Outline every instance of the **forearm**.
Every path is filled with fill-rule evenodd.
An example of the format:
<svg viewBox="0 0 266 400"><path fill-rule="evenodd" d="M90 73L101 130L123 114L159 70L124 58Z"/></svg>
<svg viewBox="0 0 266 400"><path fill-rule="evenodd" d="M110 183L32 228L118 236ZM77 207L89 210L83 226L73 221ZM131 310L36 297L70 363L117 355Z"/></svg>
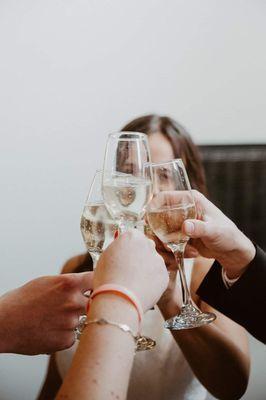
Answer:
<svg viewBox="0 0 266 400"><path fill-rule="evenodd" d="M13 319L14 315L9 315L9 311L13 313L14 309L12 309L6 300L6 295L0 296L0 353L12 353L16 351L16 340L18 336L19 332L15 332L17 325L15 324Z"/></svg>
<svg viewBox="0 0 266 400"><path fill-rule="evenodd" d="M118 398L122 400L126 398L128 383L134 356L135 347L133 338L129 334L122 331L117 327L109 325L100 326L96 324L89 324L82 335L81 340L70 370L56 399L69 399L78 398L81 400L89 398L93 400ZM93 301L91 309L88 317L89 320L104 318L114 322L127 324L131 328L133 332L137 332L137 316L136 312L132 306L124 300L111 295L101 295Z"/></svg>
<svg viewBox="0 0 266 400"><path fill-rule="evenodd" d="M238 399L242 396L246 389L248 381L249 371L249 362L246 356L224 333L221 329L214 324L207 326L188 330L172 331L173 336L182 351L194 373L207 390L216 397L223 400ZM164 311L164 316L167 320L171 315ZM176 306L175 314L179 312L178 306Z"/></svg>

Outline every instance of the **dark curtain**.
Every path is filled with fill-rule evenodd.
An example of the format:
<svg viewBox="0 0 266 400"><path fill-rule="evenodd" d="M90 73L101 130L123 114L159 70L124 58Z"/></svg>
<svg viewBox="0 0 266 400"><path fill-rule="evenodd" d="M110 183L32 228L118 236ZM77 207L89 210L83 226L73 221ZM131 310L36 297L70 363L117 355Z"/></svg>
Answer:
<svg viewBox="0 0 266 400"><path fill-rule="evenodd" d="M266 218L266 144L264 145L208 145L200 146L200 148L205 169L210 200L215 204L230 218L236 223L243 232L259 245L266 250L266 229L265 231Z"/></svg>

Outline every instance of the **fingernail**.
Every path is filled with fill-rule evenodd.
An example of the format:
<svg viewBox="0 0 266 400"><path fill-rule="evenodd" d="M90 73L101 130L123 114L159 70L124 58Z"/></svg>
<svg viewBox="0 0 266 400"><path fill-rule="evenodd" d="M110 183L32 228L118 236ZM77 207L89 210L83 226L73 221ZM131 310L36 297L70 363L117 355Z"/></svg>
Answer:
<svg viewBox="0 0 266 400"><path fill-rule="evenodd" d="M185 221L185 228L186 234L190 235L193 234L194 231L194 227L195 228L193 223L188 221Z"/></svg>

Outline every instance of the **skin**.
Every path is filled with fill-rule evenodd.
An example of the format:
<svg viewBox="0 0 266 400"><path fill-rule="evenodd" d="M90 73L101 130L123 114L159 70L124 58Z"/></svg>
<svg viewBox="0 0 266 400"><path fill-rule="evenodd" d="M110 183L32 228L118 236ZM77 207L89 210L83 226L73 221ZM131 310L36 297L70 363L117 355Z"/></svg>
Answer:
<svg viewBox="0 0 266 400"><path fill-rule="evenodd" d="M153 163L155 163L166 162L176 158L174 155L173 149L170 142L168 141L162 133L158 132L152 134L148 137L151 155L151 159Z"/></svg>
<svg viewBox="0 0 266 400"><path fill-rule="evenodd" d="M74 399L87 400L89 392L89 398L93 400L107 399L121 400L126 398L127 387L134 357L134 341L129 335L110 325L101 326L94 324L88 326L84 332L70 369L58 394L55 398L59 400ZM127 324L134 332L137 328L137 314L131 305L127 302L112 295L104 295L95 299L88 315L89 320L103 318Z"/></svg>
<svg viewBox="0 0 266 400"><path fill-rule="evenodd" d="M173 337L181 349L196 376L211 394L218 398L227 400L240 398L245 391L248 384L250 361L247 337L244 329L237 324L202 301L195 295L196 290L213 263L213 259L207 259L199 256L195 261L191 281L191 288L193 300L202 311L213 312L217 315L217 319L211 324L207 326L195 329L180 331L172 331ZM174 258L172 254L157 240L157 249L164 258L168 269L170 271L170 280L168 288L158 303L160 309L165 319L167 319L179 313L181 305L181 293L175 284L176 270ZM175 158L170 142L160 133L155 133L149 136L149 142L151 150L151 157L153 162L157 162L168 161ZM198 253L194 249L194 253L190 253L190 257Z"/></svg>
<svg viewBox="0 0 266 400"><path fill-rule="evenodd" d="M256 251L252 242L238 229L236 225L215 206L200 193L194 190L194 197L197 209L197 220L187 220L184 224L183 229L186 234L193 239L193 244L200 253L206 257L210 258L214 258L218 260L225 270L228 277L233 278L239 277L244 273L248 266L255 256Z"/></svg>
<svg viewBox="0 0 266 400"><path fill-rule="evenodd" d="M133 339L130 335L111 325L100 326L96 324L90 324L83 334L77 351L74 357L73 362L56 399L71 399L88 400L88 393L91 400L111 399L125 399L132 365L133 365L135 344ZM100 258L94 277L93 287L96 288L107 283L112 283L121 285L134 292L141 304L144 312L154 306L168 285L168 275L163 260L155 250L154 243L138 231L129 231L122 235L109 246ZM88 320L103 318L119 323L127 324L136 335L138 329L138 317L134 306L124 299L116 295L110 294L101 294L92 301L88 315ZM151 289L150 282L151 273L153 277L153 284ZM124 263L126 257L128 262Z"/></svg>
<svg viewBox="0 0 266 400"><path fill-rule="evenodd" d="M31 281L22 286L7 293L0 298L0 352L33 355L44 353L49 353L70 347L74 342L74 335L73 331L78 323L78 315L83 312L86 307L87 299L82 295L91 284L92 278L92 274L88 272L81 274L70 274L67 276L50 276L38 278Z"/></svg>

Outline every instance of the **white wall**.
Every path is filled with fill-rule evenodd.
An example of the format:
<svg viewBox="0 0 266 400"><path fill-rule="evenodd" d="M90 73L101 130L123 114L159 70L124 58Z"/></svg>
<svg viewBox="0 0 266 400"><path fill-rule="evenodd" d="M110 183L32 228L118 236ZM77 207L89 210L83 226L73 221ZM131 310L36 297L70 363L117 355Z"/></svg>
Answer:
<svg viewBox="0 0 266 400"><path fill-rule="evenodd" d="M198 143L266 142L265 98L266 94L266 57L265 46L266 24L266 3L261 0L137 0L133 1L117 0L45 0L1 0L0 5L0 165L1 204L0 212L1 293L39 275L56 273L65 259L83 249L79 228L80 210L94 170L101 165L105 140L108 133L119 128L132 117L149 112L167 113L185 123ZM2 355L0 361L0 396L2 400L33 400L43 374L45 357L32 358ZM247 400L263 400L263 353L265 362L265 349L257 343L254 348L254 372Z"/></svg>

